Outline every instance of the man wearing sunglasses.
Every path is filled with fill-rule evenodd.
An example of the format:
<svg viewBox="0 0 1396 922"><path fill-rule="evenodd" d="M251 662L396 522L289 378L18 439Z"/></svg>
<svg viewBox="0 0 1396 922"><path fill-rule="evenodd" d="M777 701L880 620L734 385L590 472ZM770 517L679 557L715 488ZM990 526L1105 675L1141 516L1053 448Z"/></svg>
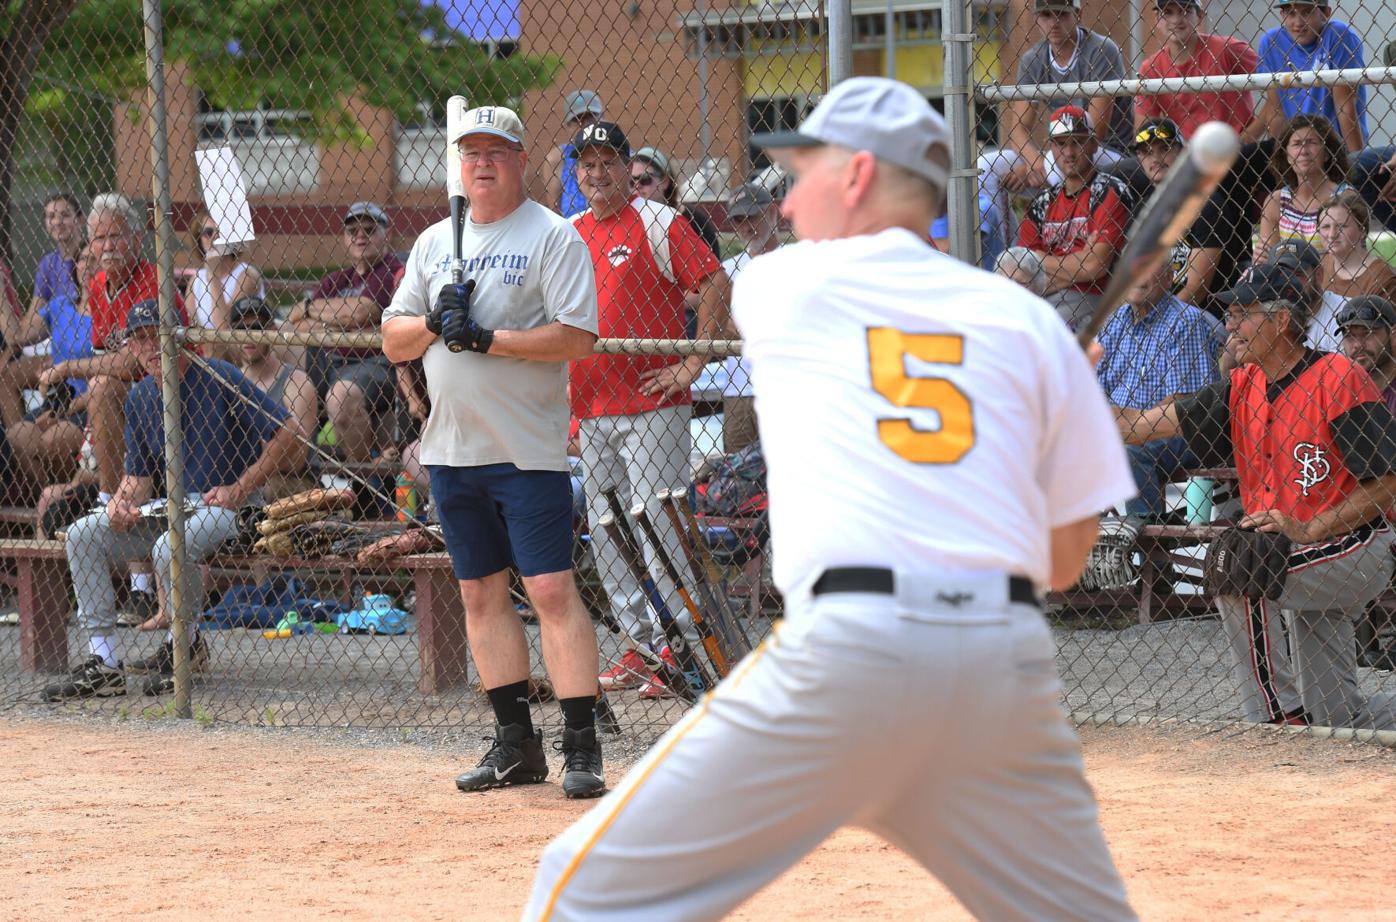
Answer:
<svg viewBox="0 0 1396 922"><path fill-rule="evenodd" d="M390 249L388 214L376 203L363 201L352 204L343 218L343 242L350 265L323 278L311 297L293 309L287 321L292 329L318 332L350 332L375 329L392 297L403 264ZM305 357L305 368L315 386L333 430L337 448L345 461L362 462L369 460L375 447L380 448L390 445L396 382L390 364L377 350L348 347L308 348Z"/></svg>

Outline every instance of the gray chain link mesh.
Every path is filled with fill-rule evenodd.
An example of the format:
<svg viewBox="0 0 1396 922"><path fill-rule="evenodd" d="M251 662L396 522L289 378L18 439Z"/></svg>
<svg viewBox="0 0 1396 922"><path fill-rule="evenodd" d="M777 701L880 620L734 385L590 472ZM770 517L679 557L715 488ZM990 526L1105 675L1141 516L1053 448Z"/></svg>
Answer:
<svg viewBox="0 0 1396 922"><path fill-rule="evenodd" d="M1228 378L1218 365L1259 361L1242 340L1276 311L1247 313L1219 299L1285 240L1308 240L1317 255L1294 305L1314 348L1351 353L1389 395L1396 360L1379 310L1351 298L1394 295L1391 86L1396 13L1378 2L1337 9L1259 3L973 3L682 3L629 0L610 8L537 0L358 0L334 3L26 2L7 4L0 36L0 248L11 310L0 309L7 363L0 372L6 491L0 511L10 603L0 627L0 706L162 714L187 700L193 716L248 724L488 729L492 716L466 645L464 612L418 447L430 402L421 363L391 364L380 353L379 322L420 234L448 215L450 97L516 109L525 125L520 163L530 196L567 217L607 194L598 165L573 166L565 145L591 120L618 124L637 155L614 180L677 210L670 283L655 272L634 290L602 289L601 334L585 400L574 392L571 460L575 576L598 639L606 703L621 727L653 736L687 707L675 692L656 607L688 624L690 606L709 618L722 663L761 640L781 606L767 578L762 471L749 394L718 285L752 253L788 239L776 216L785 180L749 136L797 126L829 82L851 74L888 74L918 87L976 142L956 155L957 176L977 184L928 235L942 248L1038 287L1073 325L1090 313L1135 215L1197 125L1220 116L1246 140L1240 161L1160 276L1141 280L1106 332L1102 381L1113 402L1138 411ZM1317 433L1272 425L1270 460L1172 441L1131 449L1147 499L1110 513L1079 586L1049 597L1068 709L1084 719L1263 720L1303 714L1316 722L1370 728L1393 683L1389 535L1331 529L1278 604L1217 603L1202 589L1202 557L1224 524L1271 507L1302 521L1336 504L1332 486L1390 448L1336 396L1373 385L1352 369L1299 379L1294 420L1320 420ZM182 611L197 628L187 685L159 658L172 608L158 599L173 554L165 508L163 415L156 330L182 332L180 392L184 472ZM674 402L645 399L636 376L697 354L710 360ZM95 651L125 664L116 677L88 670L89 695L39 703ZM528 639L534 677L545 678L537 615L516 576L509 593ZM632 256L580 224L601 277ZM635 532L652 592L627 565L615 514ZM131 495L129 527L111 529L104 499L124 482ZM145 327L131 308L159 295L162 277L179 296ZM255 494L215 489L243 472L277 466ZM700 670L721 675L705 637L692 635ZM1266 73L1366 71L1274 82ZM513 408L496 402L481 417L506 426ZM1165 88L1111 82L1184 76Z"/></svg>

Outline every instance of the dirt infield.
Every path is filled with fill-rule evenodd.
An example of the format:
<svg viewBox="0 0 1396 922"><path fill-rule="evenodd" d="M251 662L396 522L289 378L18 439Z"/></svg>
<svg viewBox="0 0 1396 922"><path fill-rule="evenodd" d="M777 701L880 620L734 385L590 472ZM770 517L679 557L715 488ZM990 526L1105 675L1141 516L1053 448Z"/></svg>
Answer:
<svg viewBox="0 0 1396 922"><path fill-rule="evenodd" d="M469 796L456 793L450 779L476 756L420 745L378 745L277 731L39 721L0 719L0 916L33 920L139 916L151 918L511 919L521 910L538 852L586 806L564 801L555 784ZM1145 919L1242 918L1376 918L1389 912L1396 876L1391 859L1391 817L1396 804L1396 754L1376 747L1255 733L1166 736L1144 729L1094 728L1083 731L1089 772L1101 802L1104 827L1136 908ZM966 915L942 888L899 853L865 833L845 830L736 912L737 919L961 919Z"/></svg>

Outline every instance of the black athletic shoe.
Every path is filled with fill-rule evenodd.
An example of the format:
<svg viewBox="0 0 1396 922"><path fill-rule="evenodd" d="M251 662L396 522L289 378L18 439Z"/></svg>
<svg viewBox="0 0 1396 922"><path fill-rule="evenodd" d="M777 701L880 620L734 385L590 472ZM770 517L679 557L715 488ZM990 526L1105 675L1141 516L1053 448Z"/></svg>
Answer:
<svg viewBox="0 0 1396 922"><path fill-rule="evenodd" d="M46 686L42 693L42 699L48 703L78 698L121 696L126 694L125 676L121 670L107 666L100 656L94 654L73 669L67 678Z"/></svg>
<svg viewBox="0 0 1396 922"><path fill-rule="evenodd" d="M572 799L591 798L598 797L605 793L606 787L603 771L601 748L597 738L595 727L577 731L564 728L561 742L554 745L564 754L562 785L565 796Z"/></svg>
<svg viewBox="0 0 1396 922"><path fill-rule="evenodd" d="M154 653L141 659L123 663L124 671L133 674L152 674L174 676L173 639L166 639ZM209 656L206 644L201 633L195 633L191 646L191 671L200 672L206 669Z"/></svg>
<svg viewBox="0 0 1396 922"><path fill-rule="evenodd" d="M548 767L542 744L541 732L535 731L531 735L520 725L496 725L496 737L486 739L494 744L475 768L460 775L456 780L457 789L465 792L480 791L508 785L540 783L547 777Z"/></svg>

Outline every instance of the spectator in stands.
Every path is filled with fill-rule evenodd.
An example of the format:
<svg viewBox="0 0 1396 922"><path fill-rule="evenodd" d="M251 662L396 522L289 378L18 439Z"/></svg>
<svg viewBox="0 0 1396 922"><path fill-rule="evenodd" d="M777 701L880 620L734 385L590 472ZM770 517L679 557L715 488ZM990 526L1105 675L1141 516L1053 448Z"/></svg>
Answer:
<svg viewBox="0 0 1396 922"><path fill-rule="evenodd" d="M1258 54L1249 44L1237 38L1198 31L1202 15L1200 0L1154 0L1158 25L1165 38L1164 47L1140 66L1139 77L1146 79L1254 74L1258 64ZM1142 95L1136 98L1135 114L1141 128L1148 119L1169 118L1179 127L1184 138L1190 138L1203 123L1214 120L1227 123L1240 132L1253 120L1255 101L1251 90L1231 91L1183 92L1158 95Z"/></svg>
<svg viewBox="0 0 1396 922"><path fill-rule="evenodd" d="M630 164L632 180L637 194L675 209L692 227L716 258L721 259L721 249L716 226L704 211L679 203L678 178L667 155L652 147L644 147L633 153ZM699 295L696 290L684 294L685 315L684 336L694 338Z"/></svg>
<svg viewBox="0 0 1396 922"><path fill-rule="evenodd" d="M1200 215L1173 250L1170 259L1174 272L1174 293L1185 303L1198 305L1211 313L1211 295L1215 285L1226 286L1234 276L1238 266L1250 255L1250 228L1244 216L1235 184L1224 180L1205 205ZM1142 121L1136 134L1134 150L1142 171L1154 188L1161 183L1186 147L1182 131L1176 122L1166 117L1151 117Z"/></svg>
<svg viewBox="0 0 1396 922"><path fill-rule="evenodd" d="M1006 245L1002 234L1003 223L992 197L981 188L978 195L980 259L979 266L987 271L992 271L996 262ZM934 219L930 229L931 242L940 251L946 253L951 252L949 218L948 213Z"/></svg>
<svg viewBox="0 0 1396 922"><path fill-rule="evenodd" d="M600 96L591 90L582 89L569 92L564 100L563 129L567 140L545 157L541 171L543 192L539 200L565 217L570 217L585 210L587 206L586 198L578 184L576 176L576 151L570 141L581 129L600 120L603 116L603 104Z"/></svg>
<svg viewBox="0 0 1396 922"><path fill-rule="evenodd" d="M269 343L244 343L239 346L239 367L245 377L288 413L287 426L293 430L300 448L300 465L270 476L261 491L268 502L311 488L313 484L305 469L309 442L318 427L319 411L318 395L306 372L284 360ZM276 317L270 306L258 295L239 299L228 307L230 329L261 332L276 330Z"/></svg>
<svg viewBox="0 0 1396 922"><path fill-rule="evenodd" d="M0 412L17 466L35 490L71 478L85 436L88 381L76 377L57 380L47 386L45 403L36 414L24 414L19 382L8 375L8 365L0 374ZM27 314L21 324L19 345L50 339L53 365L92 357L92 319L88 311L90 283L97 270L88 247L78 253L68 285L55 287L60 292L33 314Z"/></svg>
<svg viewBox="0 0 1396 922"><path fill-rule="evenodd" d="M1043 116L1069 104L1089 113L1096 143L1092 153L1096 168L1101 170L1119 161L1128 147L1133 123L1131 98L1101 96L1013 102L1006 104L1001 122L1008 132L1004 145L981 156L978 163L982 188L987 191L1004 222L1003 239L1013 239L1014 229L1010 195L1029 197L1065 179L1049 144L1042 148ZM1081 26L1080 0L1033 0L1033 10L1043 38L1020 58L1015 83L1032 85L1121 79L1127 76L1123 57L1114 40Z"/></svg>
<svg viewBox="0 0 1396 922"><path fill-rule="evenodd" d="M631 193L630 147L619 125L598 121L576 135L578 180L590 207L573 222L588 247L596 275L600 337L681 337L684 293L698 289L697 336L708 340L728 328L729 282L714 254L673 208ZM707 361L698 355L675 362L668 356L594 355L572 363L570 384L573 415L579 419L589 518L593 526L609 507L602 491L616 489L625 508L641 501L650 507L653 520L662 526L665 518L654 497L658 488L688 483L691 475L690 387ZM651 621L644 594L602 529L592 528L592 546L610 604L623 629L638 644L650 645L663 656L668 649L658 625ZM633 650L617 666L600 676L603 687L645 686L643 693L653 697L670 694ZM692 643L698 639L673 585L657 567L653 575ZM661 528L675 560L683 551L669 528Z"/></svg>
<svg viewBox="0 0 1396 922"><path fill-rule="evenodd" d="M1347 23L1331 18L1331 7L1326 0L1289 0L1277 4L1283 24L1265 33L1258 43L1259 61L1258 71L1264 73L1284 73L1365 67L1365 51L1361 37ZM1286 123L1303 114L1324 118L1339 136L1341 146L1353 154L1363 150L1367 141L1366 86L1324 86L1283 89L1276 87L1269 90L1256 117L1243 133L1243 140L1255 140L1266 135L1278 139L1284 131Z"/></svg>
<svg viewBox="0 0 1396 922"><path fill-rule="evenodd" d="M1130 194L1122 179L1097 171L1093 158L1097 145L1089 115L1076 106L1065 106L1054 112L1048 126L1049 145L1064 176L1061 182L1034 198L1019 229L1017 244L1040 252L1048 280L1048 300L1073 330L1090 316L1109 275L1114 260L1124 241L1130 213Z"/></svg>
<svg viewBox="0 0 1396 922"><path fill-rule="evenodd" d="M265 286L260 272L244 260L242 244L227 245L222 243L218 227L206 210L200 210L189 226L188 233L193 251L202 264L189 284L188 297L193 325L212 330L229 329L231 305L245 297L265 298ZM237 349L219 347L213 351L223 353L225 357L235 357Z"/></svg>
<svg viewBox="0 0 1396 922"><path fill-rule="evenodd" d="M1389 230L1396 231L1396 146L1365 149L1355 160L1353 166L1352 183L1370 206L1372 214Z"/></svg>
<svg viewBox="0 0 1396 922"><path fill-rule="evenodd" d="M111 578L113 568L128 561L150 557L155 561L162 611L169 597L171 549L164 518L143 516L140 507L153 497L155 480L164 470L164 434L157 303L151 299L134 304L126 318L127 348L147 376L132 387L127 403L124 473L118 489L105 507L74 522L66 533L67 558L77 600L79 625L88 636L88 654L65 678L46 687L42 697L48 701L126 694L126 673L148 674L144 692L158 695L173 689L173 639L169 636L152 656L122 664L115 651L116 600ZM195 361L183 351L177 359L180 379L184 465L183 487L198 504L187 518L184 548L191 565L183 571L184 585L197 609L204 603L200 561L225 540L237 534L239 507L259 501L258 491L271 475L290 469L304 457L292 429L284 425L288 414L230 365L219 360ZM201 634L194 634L190 658L196 672L204 667L208 654Z"/></svg>
<svg viewBox="0 0 1396 922"><path fill-rule="evenodd" d="M1039 297L1045 296L1047 290L1048 278L1040 255L1034 250L1020 246L1013 246L1004 250L995 261L994 269L996 273L1013 281Z"/></svg>
<svg viewBox="0 0 1396 922"><path fill-rule="evenodd" d="M1320 211L1319 231L1325 245L1322 270L1322 303L1316 311L1310 330L1310 346L1325 351L1339 350L1337 318L1348 300L1362 296L1377 295L1389 301L1396 299L1396 274L1385 260L1368 248L1367 241L1370 213L1364 200L1355 190L1349 189L1333 197Z"/></svg>
<svg viewBox="0 0 1396 922"><path fill-rule="evenodd" d="M1111 405L1144 410L1201 389L1219 378L1218 364L1226 335L1220 321L1196 307L1185 303L1170 292L1175 273L1167 261L1149 277L1140 279L1128 292L1128 303L1113 314L1098 336L1106 355L1097 367L1097 375ZM1162 485L1178 471L1198 466L1198 459L1180 436L1126 447L1139 494L1126 503L1127 522L1135 528L1160 519L1164 513Z"/></svg>
<svg viewBox="0 0 1396 922"><path fill-rule="evenodd" d="M1285 266L1263 265L1221 299L1228 303L1226 326L1240 361L1228 376L1189 396L1148 410L1117 409L1122 434L1130 445L1181 435L1206 467L1236 467L1244 514L1239 526L1283 535L1292 541L1284 583L1277 599L1220 595L1216 600L1231 653L1232 672L1245 719L1260 723L1334 726L1371 725L1392 715L1370 713L1357 685L1354 623L1391 578L1390 534L1383 517L1396 495L1396 421L1367 373L1346 356L1314 352L1303 345L1308 319L1300 280Z"/></svg>
<svg viewBox="0 0 1396 922"><path fill-rule="evenodd" d="M56 247L42 256L36 268L33 294L26 317L34 314L60 294L69 293L76 302L76 293L69 291L73 278L73 264L85 243L82 210L75 196L65 191L48 196L44 203L44 228ZM44 342L24 346L22 354L26 356L39 356L45 354ZM37 377L46 363L37 363L32 373Z"/></svg>
<svg viewBox="0 0 1396 922"><path fill-rule="evenodd" d="M350 265L323 278L312 294L293 309L286 322L291 329L327 333L377 330L383 309L389 305L402 264L391 249L388 236L389 220L385 211L373 202L362 201L352 204L344 216L344 241ZM326 411L336 446L344 461L367 462L375 451L391 445L395 414L395 380L391 365L376 348L325 347L306 350L305 368Z"/></svg>
<svg viewBox="0 0 1396 922"><path fill-rule="evenodd" d="M1271 247L1261 265L1270 264L1287 267L1300 279L1303 291L1308 300L1303 305L1310 319L1308 336L1310 345L1325 351L1335 351L1336 347L1328 348L1335 342L1331 331L1333 318L1331 314L1322 322L1328 325L1321 331L1314 319L1322 310L1324 286L1324 265L1323 254L1306 240L1294 239L1280 242Z"/></svg>
<svg viewBox="0 0 1396 922"><path fill-rule="evenodd" d="M1349 159L1340 139L1326 118L1316 115L1297 115L1280 134L1272 159L1272 168L1282 185L1267 197L1259 223L1254 261L1261 262L1269 248L1282 240L1301 239L1321 248L1322 244L1318 230L1319 211L1335 194L1347 188Z"/></svg>
<svg viewBox="0 0 1396 922"><path fill-rule="evenodd" d="M781 244L779 208L770 192L760 184L746 184L733 191L727 205L727 216L733 230L743 244L742 251L722 262L722 268L732 283L753 258L777 249ZM749 360L740 355L724 359L725 382L723 392L723 451L729 455L758 440L756 417L750 379Z"/></svg>
<svg viewBox="0 0 1396 922"><path fill-rule="evenodd" d="M1354 297L1347 301L1338 312L1335 321L1340 335L1342 353L1368 372L1387 406L1392 412L1396 414L1396 353L1393 349L1392 330L1396 327L1396 307L1389 298L1369 294Z"/></svg>

